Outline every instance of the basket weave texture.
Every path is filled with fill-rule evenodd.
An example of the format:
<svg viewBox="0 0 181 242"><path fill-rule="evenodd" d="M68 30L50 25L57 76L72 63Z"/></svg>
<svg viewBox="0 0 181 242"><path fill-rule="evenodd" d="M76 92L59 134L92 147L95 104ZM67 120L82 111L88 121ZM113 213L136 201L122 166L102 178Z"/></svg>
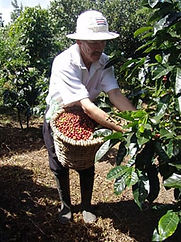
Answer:
<svg viewBox="0 0 181 242"><path fill-rule="evenodd" d="M94 165L95 155L97 151L103 143L103 138L99 137L98 138L94 138L92 137L86 140L75 140L70 138L66 136L60 132L56 125L56 121L60 114L66 111L63 109L55 115L50 122L51 128L53 132L54 143L56 155L57 155L58 159L64 167L66 167L77 170L81 170L86 169Z"/></svg>

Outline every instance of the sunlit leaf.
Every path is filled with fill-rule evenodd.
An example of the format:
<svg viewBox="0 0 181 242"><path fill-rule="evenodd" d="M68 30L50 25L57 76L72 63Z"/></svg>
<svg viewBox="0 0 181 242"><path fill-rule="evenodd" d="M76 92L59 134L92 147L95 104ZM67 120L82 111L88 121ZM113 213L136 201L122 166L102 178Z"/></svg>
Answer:
<svg viewBox="0 0 181 242"><path fill-rule="evenodd" d="M152 240L153 241L158 241L156 242L162 241L162 238L159 234L157 228L156 228L153 233Z"/></svg>
<svg viewBox="0 0 181 242"><path fill-rule="evenodd" d="M176 95L181 94L181 68L177 68L176 80L175 85L175 93L178 94ZM178 99L180 114L181 112L181 96L179 96Z"/></svg>
<svg viewBox="0 0 181 242"><path fill-rule="evenodd" d="M111 130L107 129L100 129L98 130L97 130L93 133L94 137L101 137L110 135L112 132Z"/></svg>
<svg viewBox="0 0 181 242"><path fill-rule="evenodd" d="M155 34L160 30L162 30L165 26L168 16L167 14L166 16L158 21L154 26L154 34Z"/></svg>
<svg viewBox="0 0 181 242"><path fill-rule="evenodd" d="M115 181L114 186L114 193L117 195L119 195L125 190L126 186L126 181L122 175L120 178Z"/></svg>
<svg viewBox="0 0 181 242"><path fill-rule="evenodd" d="M174 166L175 167L179 170L181 170L181 162L180 160L180 164L177 164L169 163L170 166Z"/></svg>
<svg viewBox="0 0 181 242"><path fill-rule="evenodd" d="M169 158L171 158L173 156L173 152L174 148L173 140L170 140L168 144L166 146L166 152Z"/></svg>
<svg viewBox="0 0 181 242"><path fill-rule="evenodd" d="M150 140L151 136L150 137L147 135L144 134L146 133L140 134L142 133L138 133L136 134L137 138L137 142L140 147L144 144L148 142Z"/></svg>
<svg viewBox="0 0 181 242"><path fill-rule="evenodd" d="M168 66L168 67L163 69L163 71L159 72L159 74L154 77L153 80L159 79L160 78L166 75L174 69L174 66Z"/></svg>
<svg viewBox="0 0 181 242"><path fill-rule="evenodd" d="M170 210L163 216L162 216L160 220L159 221L158 226L158 230L160 235L162 239L163 240L164 240L169 237L174 233L177 228L179 221L179 217L176 212L174 212Z"/></svg>
<svg viewBox="0 0 181 242"><path fill-rule="evenodd" d="M148 0L148 5L149 3L150 7L154 8L160 1L161 0Z"/></svg>
<svg viewBox="0 0 181 242"><path fill-rule="evenodd" d="M109 150L111 147L111 141L109 140L103 143L103 144L96 153L95 158L95 162L99 161Z"/></svg>
<svg viewBox="0 0 181 242"><path fill-rule="evenodd" d="M168 187L177 188L181 188L181 175L174 173L168 178L169 179L164 180L164 186Z"/></svg>
<svg viewBox="0 0 181 242"><path fill-rule="evenodd" d="M175 132L172 131L172 132L166 129L160 129L160 137L163 138L164 137L169 139L174 137L175 133Z"/></svg>
<svg viewBox="0 0 181 242"><path fill-rule="evenodd" d="M125 173L120 176L115 182L114 187L114 191L116 195L121 194L126 187L129 187L133 185L138 181L138 177L136 173L134 168L132 167L128 167L130 168L126 170Z"/></svg>
<svg viewBox="0 0 181 242"><path fill-rule="evenodd" d="M143 33L153 29L153 27L149 26L145 27L142 27L135 31L134 36L135 37L139 36L137 35L143 34Z"/></svg>
<svg viewBox="0 0 181 242"><path fill-rule="evenodd" d="M104 138L105 142L107 140L111 140L109 139L114 140L115 140L116 143L116 140L121 140L123 136L124 135L120 132L115 132L105 137Z"/></svg>
<svg viewBox="0 0 181 242"><path fill-rule="evenodd" d="M150 40L148 41L144 44L138 48L137 49L136 51L139 51L146 48L146 47L150 45L155 41L152 40Z"/></svg>
<svg viewBox="0 0 181 242"><path fill-rule="evenodd" d="M131 168L127 166L118 166L110 170L108 174L107 175L107 179L115 179L121 176L125 173L130 171Z"/></svg>
<svg viewBox="0 0 181 242"><path fill-rule="evenodd" d="M125 70L125 69L130 67L135 63L138 61L134 59L131 59L129 60L122 65L121 67L121 71Z"/></svg>
<svg viewBox="0 0 181 242"><path fill-rule="evenodd" d="M154 117L150 118L151 122L154 124L158 124L165 114L165 112L167 108L168 105L164 103L160 104L162 105L159 111L158 113L157 111L157 113Z"/></svg>
<svg viewBox="0 0 181 242"><path fill-rule="evenodd" d="M161 55L157 54L155 57L155 58L157 61L157 62L161 63L162 62L162 58Z"/></svg>
<svg viewBox="0 0 181 242"><path fill-rule="evenodd" d="M139 178L138 182L132 187L133 191L134 200L138 206L139 206L141 210L142 208L142 206L145 201L145 200L148 195L149 182L147 177L142 174Z"/></svg>

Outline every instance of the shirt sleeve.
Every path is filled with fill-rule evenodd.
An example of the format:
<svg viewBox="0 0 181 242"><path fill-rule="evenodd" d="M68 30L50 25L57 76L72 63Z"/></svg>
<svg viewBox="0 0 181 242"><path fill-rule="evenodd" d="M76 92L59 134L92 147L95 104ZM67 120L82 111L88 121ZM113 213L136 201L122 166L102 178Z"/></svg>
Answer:
<svg viewBox="0 0 181 242"><path fill-rule="evenodd" d="M65 65L66 60L62 60L63 58L59 59L55 59L52 68L52 72L50 80L50 89L52 89L52 93L56 94L57 92L57 96L61 96L62 101L64 105L66 105L80 100L84 98L89 97L89 94L86 88L82 83L82 76L80 67L72 63L67 64L67 62Z"/></svg>
<svg viewBox="0 0 181 242"><path fill-rule="evenodd" d="M119 88L119 86L115 77L114 72L114 68L112 67L110 67L108 68L103 71L102 80L101 84L102 86L103 91L107 93L108 92L113 89Z"/></svg>

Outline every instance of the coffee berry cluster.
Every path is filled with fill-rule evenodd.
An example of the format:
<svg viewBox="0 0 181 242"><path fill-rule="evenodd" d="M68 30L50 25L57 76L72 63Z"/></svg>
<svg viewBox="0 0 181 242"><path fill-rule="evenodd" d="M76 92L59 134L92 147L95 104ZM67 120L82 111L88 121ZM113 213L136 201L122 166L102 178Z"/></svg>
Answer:
<svg viewBox="0 0 181 242"><path fill-rule="evenodd" d="M70 138L76 140L86 140L90 138L94 131L96 125L95 121L90 118L89 117L89 116L84 113L83 110L70 110L72 111L68 111L62 112L56 120L56 126L59 130L61 133Z"/></svg>

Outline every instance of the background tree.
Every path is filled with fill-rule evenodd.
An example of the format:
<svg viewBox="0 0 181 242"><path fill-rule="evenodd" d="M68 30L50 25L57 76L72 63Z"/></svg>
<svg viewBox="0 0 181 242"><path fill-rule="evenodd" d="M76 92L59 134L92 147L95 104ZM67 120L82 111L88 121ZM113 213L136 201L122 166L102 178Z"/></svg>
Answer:
<svg viewBox="0 0 181 242"><path fill-rule="evenodd" d="M4 26L4 22L2 17L2 13L0 13L0 27L3 27Z"/></svg>
<svg viewBox="0 0 181 242"><path fill-rule="evenodd" d="M26 7L25 9L18 19L12 24L10 29L9 34L12 39L18 37L18 41L20 46L24 47L24 50L27 54L27 59L26 59L29 63L30 67L34 67L38 69L42 73L45 71L48 75L50 63L52 56L52 50L53 46L52 39L52 35L48 11L39 7L29 8Z"/></svg>
<svg viewBox="0 0 181 242"><path fill-rule="evenodd" d="M36 111L43 111L45 103L45 97L41 97L47 90L48 80L52 49L52 35L49 26L49 18L48 11L44 10L39 7L33 8L26 8L16 20L8 28L6 32L6 40L7 46L3 50L4 54L6 54L6 59L2 59L1 79L4 80L3 90L4 104L17 109L20 123L23 128L20 114L24 113L27 119L27 125L28 127L29 118L32 114L35 107L36 107Z"/></svg>
<svg viewBox="0 0 181 242"><path fill-rule="evenodd" d="M140 43L140 41L134 39L134 35L133 34L137 28L138 29L146 20L146 15L141 12L138 11L140 8L142 0L135 1L133 0L126 1L128 0L116 0L112 1L106 0L104 1L97 1L97 3L99 10L103 12L107 18L109 25L111 30L119 33L120 37L112 42L109 46L110 46L110 52L116 52L117 55L121 53L126 57L128 57L134 53Z"/></svg>
<svg viewBox="0 0 181 242"><path fill-rule="evenodd" d="M21 2L20 7L17 0L13 0L15 1L11 1L11 3L14 8L13 12L11 12L11 20L14 22L20 15L23 10L23 6Z"/></svg>
<svg viewBox="0 0 181 242"><path fill-rule="evenodd" d="M89 0L82 1L80 0L72 0L68 1L64 0L56 0L50 2L49 14L51 23L52 31L54 35L54 40L57 46L56 53L57 51L57 53L62 51L73 43L73 41L67 38L66 35L67 34L75 31L77 18L80 13L88 9L93 9L95 5L95 3Z"/></svg>

